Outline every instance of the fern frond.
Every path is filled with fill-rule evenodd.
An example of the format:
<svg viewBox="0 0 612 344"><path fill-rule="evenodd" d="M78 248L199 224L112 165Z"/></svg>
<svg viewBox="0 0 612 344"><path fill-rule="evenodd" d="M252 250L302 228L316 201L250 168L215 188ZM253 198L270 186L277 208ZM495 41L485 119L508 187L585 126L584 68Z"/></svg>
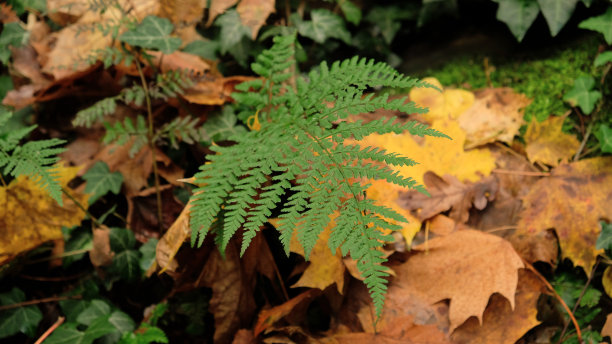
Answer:
<svg viewBox="0 0 612 344"><path fill-rule="evenodd" d="M125 118L123 123L119 121L115 122L114 125L107 122L103 123L106 129L106 133L103 139L104 143L109 144L114 143L118 145L125 145L129 140L133 139L134 141L129 151L129 156L134 156L147 142L147 137L148 129L144 117L139 115L136 119L136 126L129 117Z"/></svg>
<svg viewBox="0 0 612 344"><path fill-rule="evenodd" d="M116 110L116 102L118 97L107 97L95 103L91 106L85 109L78 112L76 116L72 122L74 126L84 126L89 128L95 123L103 119L104 117L114 113Z"/></svg>
<svg viewBox="0 0 612 344"><path fill-rule="evenodd" d="M295 35L274 38L274 46L259 55L251 68L263 78L239 84L235 89L243 91L232 95L242 109L238 117L244 120L257 112L261 125L261 130L231 137L237 143L232 146L210 146L216 154L207 156L208 161L196 175L196 183L200 185L192 197L192 244L201 245L211 226L215 225L215 241L222 251L236 232L243 228L242 254L275 207L281 206L278 227L281 241L288 255L291 239L295 235L304 248L306 259L323 231L335 216L328 243L333 252L337 249L356 260L374 303L377 316L381 314L386 288L387 269L382 265L386 260L381 251L383 244L392 240L392 236L383 234L383 230L399 230L399 223L407 220L393 210L365 199L367 181L380 179L403 187L426 192L423 186L393 170L388 166L413 166L416 161L375 147L362 147L357 144L343 144L346 138L359 140L370 134L401 133L408 130L413 135L444 137L448 136L415 122L401 123L394 118L376 120L368 123L342 121L350 115L382 108L412 113L427 112L404 98L389 100L387 95L363 95L368 88L380 86L408 88L429 85L399 73L387 65L358 57L329 65L323 63L305 79L295 74ZM284 193L288 194L284 204L280 204Z"/></svg>

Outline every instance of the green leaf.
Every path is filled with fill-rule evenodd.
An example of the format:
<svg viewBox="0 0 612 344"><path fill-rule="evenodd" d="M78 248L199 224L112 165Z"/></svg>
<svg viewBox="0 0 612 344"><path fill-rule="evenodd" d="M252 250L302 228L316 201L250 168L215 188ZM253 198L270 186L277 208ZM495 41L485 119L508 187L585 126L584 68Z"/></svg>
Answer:
<svg viewBox="0 0 612 344"><path fill-rule="evenodd" d="M610 7L604 14L596 17L592 17L581 22L578 26L580 28L596 31L604 35L605 40L608 45L612 45L612 7Z"/></svg>
<svg viewBox="0 0 612 344"><path fill-rule="evenodd" d="M362 15L361 9L349 0L340 0L340 7L347 21L355 25L359 25L360 21L361 21Z"/></svg>
<svg viewBox="0 0 612 344"><path fill-rule="evenodd" d="M93 240L91 230L76 230L71 233L68 239L65 239L66 244L65 251L68 252L86 250L91 250L93 246ZM86 254L86 252L67 256L63 258L63 266L66 267L70 266L73 263L83 258Z"/></svg>
<svg viewBox="0 0 612 344"><path fill-rule="evenodd" d="M109 236L111 248L115 253L119 253L128 250L132 249L136 246L136 241L134 235L132 231L124 228L112 227Z"/></svg>
<svg viewBox="0 0 612 344"><path fill-rule="evenodd" d="M589 115L593 110L595 105L602 95L599 91L593 89L595 81L591 76L577 78L574 82L574 86L570 91L566 93L563 99L568 102L573 106L579 106L584 114Z"/></svg>
<svg viewBox="0 0 612 344"><path fill-rule="evenodd" d="M6 23L0 35L0 62L6 65L11 55L11 50L10 52L9 46L19 47L23 45L27 42L29 38L29 32L22 28L19 22Z"/></svg>
<svg viewBox="0 0 612 344"><path fill-rule="evenodd" d="M251 32L249 27L243 25L239 15L235 8L227 11L216 19L215 24L220 27L220 50L221 54L224 54L237 44L239 44L243 37L251 37Z"/></svg>
<svg viewBox="0 0 612 344"><path fill-rule="evenodd" d="M133 46L136 46L148 49L156 49L166 54L170 54L179 48L182 43L180 38L169 36L175 26L167 19L154 16L146 16L143 20L137 27L122 34L118 39Z"/></svg>
<svg viewBox="0 0 612 344"><path fill-rule="evenodd" d="M42 321L42 312L35 306L27 306L6 310L0 312L0 338L8 337L18 333L23 333L32 338L36 333L36 329L41 319ZM9 305L25 301L25 295L19 288L14 288L9 292L0 294L0 305Z"/></svg>
<svg viewBox="0 0 612 344"><path fill-rule="evenodd" d="M161 343L168 343L168 339L163 331L157 327L153 327L145 323L143 323L139 328L137 332L133 333L125 334L121 339L120 344L138 344Z"/></svg>
<svg viewBox="0 0 612 344"><path fill-rule="evenodd" d="M612 153L612 128L605 124L602 124L599 129L599 130L595 132L595 135L599 142L600 146L600 150L605 153ZM611 235L611 239L612 241L612 237Z"/></svg>
<svg viewBox="0 0 612 344"><path fill-rule="evenodd" d="M156 249L158 240L154 238L150 238L150 239L138 249L141 254L140 263L140 267L143 271L147 271L154 261L156 257Z"/></svg>
<svg viewBox="0 0 612 344"><path fill-rule="evenodd" d="M375 7L369 11L364 19L375 26L374 36L375 35L381 34L386 44L391 44L397 32L401 27L401 21L415 19L419 13L419 8L408 8L396 6L389 6L385 7Z"/></svg>
<svg viewBox="0 0 612 344"><path fill-rule="evenodd" d="M123 180L122 174L118 171L111 173L106 163L102 161L98 161L82 176L87 182L85 192L92 195L89 200L89 204L93 204L96 200L110 191L114 194L118 194L120 190Z"/></svg>
<svg viewBox="0 0 612 344"><path fill-rule="evenodd" d="M587 288L580 302L580 306L583 307L592 307L596 306L599 302L602 293L598 290L590 286L588 286L592 288Z"/></svg>
<svg viewBox="0 0 612 344"><path fill-rule="evenodd" d="M216 141L222 141L227 139L234 135L238 135L247 132L246 128L244 126L237 124L237 118L232 107L230 106L224 106L221 113L207 119L202 127L202 131L204 139L209 142Z"/></svg>
<svg viewBox="0 0 612 344"><path fill-rule="evenodd" d="M128 281L133 281L139 279L142 271L140 267L140 253L135 250L125 250L120 253L116 254L113 258L112 264L109 268L111 272L117 273L120 277Z"/></svg>
<svg viewBox="0 0 612 344"><path fill-rule="evenodd" d="M117 330L121 334L134 331L135 327L135 324L133 320L130 316L123 312L118 310L114 310L108 318L108 322L114 326Z"/></svg>
<svg viewBox="0 0 612 344"><path fill-rule="evenodd" d="M596 249L612 250L612 224L609 224L601 220L600 224L602 229L596 243Z"/></svg>
<svg viewBox="0 0 612 344"><path fill-rule="evenodd" d="M9 75L0 75L0 99L4 99L4 96L5 98L7 92L15 88L13 84L12 79Z"/></svg>
<svg viewBox="0 0 612 344"><path fill-rule="evenodd" d="M538 15L540 10L538 5L536 2L528 0L496 0L499 4L497 12L497 19L505 23L519 42L524 38L524 36Z"/></svg>
<svg viewBox="0 0 612 344"><path fill-rule="evenodd" d="M594 61L594 65L595 67L599 67L606 64L610 62L612 62L612 51L607 51L600 53L595 59Z"/></svg>
<svg viewBox="0 0 612 344"><path fill-rule="evenodd" d="M541 10L548 24L552 37L556 36L570 18L573 13L578 0L537 0Z"/></svg>
<svg viewBox="0 0 612 344"><path fill-rule="evenodd" d="M324 9L315 9L310 12L311 20L309 21L304 21L295 16L291 18L297 18L296 24L299 33L303 36L310 38L316 42L322 44L329 38L336 38L341 40L350 45L351 36L345 26L343 19L339 16L328 10Z"/></svg>
<svg viewBox="0 0 612 344"><path fill-rule="evenodd" d="M89 304L87 308L80 313L77 317L76 321L81 324L85 325L89 325L95 320L100 317L111 314L111 308L108 303L102 300L92 300Z"/></svg>
<svg viewBox="0 0 612 344"><path fill-rule="evenodd" d="M220 47L220 43L217 41L209 41L197 40L190 43L182 49L184 52L196 55L206 59L214 60L218 58L217 52L219 51Z"/></svg>
<svg viewBox="0 0 612 344"><path fill-rule="evenodd" d="M80 331L76 328L77 324L73 323L67 323L60 326L45 340L44 344L89 344L94 340L87 341L85 334L85 332Z"/></svg>

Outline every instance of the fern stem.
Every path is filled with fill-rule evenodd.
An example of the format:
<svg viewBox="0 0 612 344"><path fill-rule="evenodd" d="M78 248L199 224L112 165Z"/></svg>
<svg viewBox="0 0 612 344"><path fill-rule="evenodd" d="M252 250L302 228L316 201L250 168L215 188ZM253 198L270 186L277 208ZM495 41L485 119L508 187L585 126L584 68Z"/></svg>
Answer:
<svg viewBox="0 0 612 344"><path fill-rule="evenodd" d="M148 125L147 140L149 144L151 152L154 176L154 180L156 195L158 225L161 232L163 226L162 217L162 203L158 169L157 170L156 155L156 148L154 140L153 119L151 100L147 83L144 74L140 65L140 61L136 57L135 62L145 94L145 98L147 109L147 119Z"/></svg>
<svg viewBox="0 0 612 344"><path fill-rule="evenodd" d="M100 227L101 225L97 218L92 215L75 197L71 195L69 191L66 188L62 187L61 188L62 193L68 197L69 199L73 201L75 205L85 213L92 221L97 227Z"/></svg>

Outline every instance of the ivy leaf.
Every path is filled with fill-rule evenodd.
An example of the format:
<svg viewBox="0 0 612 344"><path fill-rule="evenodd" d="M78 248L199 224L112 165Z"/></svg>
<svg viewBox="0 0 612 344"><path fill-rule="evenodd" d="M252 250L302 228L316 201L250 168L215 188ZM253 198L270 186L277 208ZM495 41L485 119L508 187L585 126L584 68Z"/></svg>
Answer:
<svg viewBox="0 0 612 344"><path fill-rule="evenodd" d="M499 4L497 12L497 19L505 23L516 38L520 43L529 28L535 20L540 10L538 4L532 1L518 0L496 0Z"/></svg>
<svg viewBox="0 0 612 344"><path fill-rule="evenodd" d="M118 253L135 248L136 241L133 232L127 229L123 228L112 227L109 237L110 241L111 249L116 253Z"/></svg>
<svg viewBox="0 0 612 344"><path fill-rule="evenodd" d="M340 8L342 11L347 21L355 25L359 25L360 22L362 17L362 13L360 8L355 5L355 4L348 0L343 0L340 4Z"/></svg>
<svg viewBox="0 0 612 344"><path fill-rule="evenodd" d="M80 313L77 317L76 321L81 324L85 325L89 325L95 320L100 317L111 314L111 307L105 301L101 300L92 300L89 304L87 308Z"/></svg>
<svg viewBox="0 0 612 344"><path fill-rule="evenodd" d="M220 43L217 41L208 41L196 40L186 45L182 50L184 52L199 56L206 59L213 60L218 59L217 53L220 48Z"/></svg>
<svg viewBox="0 0 612 344"><path fill-rule="evenodd" d="M217 18L215 24L220 27L220 50L221 54L224 54L230 50L235 45L240 43L241 39L246 36L250 38L251 32L250 28L242 24L239 14L235 9L232 9Z"/></svg>
<svg viewBox="0 0 612 344"><path fill-rule="evenodd" d="M118 310L114 310L108 318L108 322L115 327L118 332L122 334L128 332L132 332L135 328L135 324L133 320L130 316L123 312Z"/></svg>
<svg viewBox="0 0 612 344"><path fill-rule="evenodd" d="M0 338L8 337L21 332L30 337L34 336L39 322L42 318L42 314L36 306L27 306L7 310L0 313ZM6 305L13 304L25 301L25 294L19 288L14 288L9 292L0 294L0 305Z"/></svg>
<svg viewBox="0 0 612 344"><path fill-rule="evenodd" d="M607 12L602 15L595 17L590 18L583 21L577 26L580 28L587 29L599 32L599 33L603 34L607 44L612 44L612 6L607 11Z"/></svg>
<svg viewBox="0 0 612 344"><path fill-rule="evenodd" d="M595 132L595 135L599 142L601 151L605 153L612 153L612 128L605 124L602 124L597 132Z"/></svg>
<svg viewBox="0 0 612 344"><path fill-rule="evenodd" d="M118 39L133 46L137 46L148 49L156 49L166 54L170 54L179 48L182 42L180 38L169 36L175 26L167 19L154 16L146 16L143 20L137 27L122 34Z"/></svg>
<svg viewBox="0 0 612 344"><path fill-rule="evenodd" d="M538 0L538 3L543 14L548 24L550 32L553 37L557 35L558 33L570 18L578 1L579 0Z"/></svg>
<svg viewBox="0 0 612 344"><path fill-rule="evenodd" d="M234 135L238 135L246 132L246 127L237 124L237 118L232 107L228 106L225 106L220 114L210 118L202 125L202 133L205 141L211 142L212 141L223 141Z"/></svg>
<svg viewBox="0 0 612 344"><path fill-rule="evenodd" d="M373 35L381 34L386 44L391 44L397 32L401 27L401 21L406 20L415 19L418 15L418 9L408 9L395 6L391 6L387 7L375 7L371 10L370 10L365 19L370 23L374 24L376 29Z"/></svg>
<svg viewBox="0 0 612 344"><path fill-rule="evenodd" d="M142 271L140 267L140 255L138 251L134 250L126 250L122 252L117 254L113 258L112 264L109 268L110 271L117 274L122 278L128 281L132 281L137 280L140 276Z"/></svg>
<svg viewBox="0 0 612 344"><path fill-rule="evenodd" d="M324 9L315 9L310 12L311 20L309 21L302 21L298 16L293 16L292 19L298 19L295 21L299 33L303 36L310 38L316 42L322 44L329 38L336 38L341 40L347 44L350 44L350 34L346 28L343 19L339 16L328 10Z"/></svg>
<svg viewBox="0 0 612 344"><path fill-rule="evenodd" d="M85 189L85 192L92 195L89 200L89 204L93 204L96 200L110 191L114 194L118 194L123 182L123 175L118 171L111 173L107 164L102 161L98 161L82 176L87 182Z"/></svg>
<svg viewBox="0 0 612 344"><path fill-rule="evenodd" d="M612 62L612 51L608 51L600 53L594 60L594 65L595 67L599 67L606 64L610 62Z"/></svg>
<svg viewBox="0 0 612 344"><path fill-rule="evenodd" d="M570 91L566 93L563 99L568 102L573 106L579 106L584 114L590 114L593 110L596 103L602 96L600 92L592 89L595 85L595 81L592 77L586 76L588 77L579 77L574 82L574 87Z"/></svg>
<svg viewBox="0 0 612 344"><path fill-rule="evenodd" d="M7 48L10 46L19 47L26 43L29 38L29 32L22 28L19 22L6 23L0 35L0 62L6 65L11 55L11 51Z"/></svg>
<svg viewBox="0 0 612 344"><path fill-rule="evenodd" d="M158 241L157 239L151 238L144 244L138 249L141 255L140 262L140 268L144 271L148 270L153 263L156 257L156 249Z"/></svg>

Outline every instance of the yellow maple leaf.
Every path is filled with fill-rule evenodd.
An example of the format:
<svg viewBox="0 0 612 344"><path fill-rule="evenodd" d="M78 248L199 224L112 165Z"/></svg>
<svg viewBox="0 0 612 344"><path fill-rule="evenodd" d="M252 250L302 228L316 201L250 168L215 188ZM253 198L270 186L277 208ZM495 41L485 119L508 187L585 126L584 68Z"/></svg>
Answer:
<svg viewBox="0 0 612 344"><path fill-rule="evenodd" d="M16 178L7 187L0 187L0 265L7 262L20 253L30 250L43 243L52 240L62 239L62 227L78 226L86 215L72 200L63 195L64 206L60 206L50 196L28 177L21 175ZM75 177L80 167L58 167L58 181L62 187L66 188L69 181ZM88 195L72 191L71 195L82 204L87 204Z"/></svg>
<svg viewBox="0 0 612 344"><path fill-rule="evenodd" d="M569 160L576 152L580 144L575 136L562 132L562 127L566 116L552 116L540 123L535 118L529 123L524 137L526 144L526 151L529 160L533 163L537 161L553 167L558 165L560 160Z"/></svg>
<svg viewBox="0 0 612 344"><path fill-rule="evenodd" d="M421 80L439 88L442 92L432 88L412 88L409 94L410 100L415 102L419 107L426 107L430 110L422 117L430 123L437 119L455 119L472 106L475 97L473 93L462 89L451 89L445 90L438 80L430 77Z"/></svg>

